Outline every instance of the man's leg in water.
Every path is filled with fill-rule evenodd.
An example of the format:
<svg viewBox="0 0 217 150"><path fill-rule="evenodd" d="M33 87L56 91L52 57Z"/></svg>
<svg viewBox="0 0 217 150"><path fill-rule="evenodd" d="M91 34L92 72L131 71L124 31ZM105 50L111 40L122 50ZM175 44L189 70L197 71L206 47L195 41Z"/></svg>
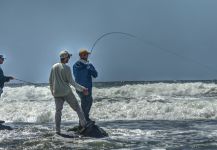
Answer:
<svg viewBox="0 0 217 150"><path fill-rule="evenodd" d="M0 98L1 96L1 95L3 92L2 88L0 88Z"/></svg>
<svg viewBox="0 0 217 150"><path fill-rule="evenodd" d="M70 92L66 97L65 99L73 110L76 111L80 121L82 127L85 127L87 123L83 112L76 98L72 92Z"/></svg>
<svg viewBox="0 0 217 150"><path fill-rule="evenodd" d="M62 112L64 101L65 101L63 97L55 97L56 110L55 117L56 131L58 133L60 133L60 129L61 119Z"/></svg>
<svg viewBox="0 0 217 150"><path fill-rule="evenodd" d="M77 92L81 100L81 107L84 113L85 118L87 121L91 121L89 117L89 113L92 105L93 100L92 95L87 95L87 96L80 92Z"/></svg>

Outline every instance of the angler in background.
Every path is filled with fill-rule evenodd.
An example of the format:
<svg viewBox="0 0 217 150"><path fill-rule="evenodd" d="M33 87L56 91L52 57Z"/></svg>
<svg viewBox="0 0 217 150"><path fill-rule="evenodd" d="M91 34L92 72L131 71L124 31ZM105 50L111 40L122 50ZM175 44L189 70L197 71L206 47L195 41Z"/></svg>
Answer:
<svg viewBox="0 0 217 150"><path fill-rule="evenodd" d="M3 71L1 67L1 64L3 64L5 59L3 55L0 55L0 98L1 96L1 95L3 92L4 83L6 82L10 82L9 81L14 79L14 77L10 76L5 76Z"/></svg>
<svg viewBox="0 0 217 150"><path fill-rule="evenodd" d="M89 94L88 93L88 89L78 84L73 80L70 67L67 64L72 54L70 54L66 51L61 51L60 54L60 61L62 62L54 64L51 70L49 81L50 87L51 92L55 99L56 109L55 118L56 128L56 132L57 134L61 134L60 126L61 122L61 117L62 113L63 105L65 101L69 104L71 108L77 112L81 125L84 130L88 125L88 124L85 118L82 110L76 98L73 93L71 88L70 85L74 86L77 90L85 95Z"/></svg>
<svg viewBox="0 0 217 150"><path fill-rule="evenodd" d="M90 53L85 49L83 49L79 51L80 60L77 61L73 66L73 72L75 77L75 81L79 84L87 88L88 88L88 95L86 95L81 92L77 90L76 92L77 92L81 100L81 106L84 113L85 117L87 121L91 121L90 117L89 119L89 114L92 104L93 100L92 95L92 77L96 78L98 75L98 74L96 70L92 64L88 62L88 57Z"/></svg>

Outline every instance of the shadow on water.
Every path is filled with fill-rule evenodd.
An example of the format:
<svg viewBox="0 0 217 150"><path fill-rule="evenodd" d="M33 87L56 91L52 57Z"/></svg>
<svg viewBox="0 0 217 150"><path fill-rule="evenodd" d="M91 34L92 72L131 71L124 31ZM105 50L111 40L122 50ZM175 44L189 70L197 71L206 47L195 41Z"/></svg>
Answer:
<svg viewBox="0 0 217 150"><path fill-rule="evenodd" d="M5 125L13 126L14 130L10 131L4 130L0 131L0 149L69 149L156 149L179 150L187 149L185 150L194 149L200 150L209 149L217 149L217 120L188 120L182 121L160 120L118 120L114 121L103 121L96 123L101 127L107 131L110 136L105 138L100 139L81 137L74 138L70 139L62 137L55 134L54 129L53 123L47 123L43 124L35 123L24 123L20 122L14 123L8 123ZM62 127L63 131L68 131L66 130L78 124L74 122L63 122Z"/></svg>

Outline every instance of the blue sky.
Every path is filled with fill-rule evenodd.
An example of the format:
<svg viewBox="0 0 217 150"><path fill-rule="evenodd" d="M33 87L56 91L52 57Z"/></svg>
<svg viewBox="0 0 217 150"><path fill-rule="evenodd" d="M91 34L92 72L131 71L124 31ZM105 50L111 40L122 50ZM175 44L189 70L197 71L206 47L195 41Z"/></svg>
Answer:
<svg viewBox="0 0 217 150"><path fill-rule="evenodd" d="M0 0L0 53L5 54L7 58L3 66L5 73L27 81L36 82L48 82L48 78L51 66L55 63L59 61L58 53L63 49L68 49L73 55L69 65L72 66L74 62L78 59L78 52L80 48L91 48L96 39L105 33L115 31L129 33L135 35L138 39L133 38L122 35L111 35L104 38L96 45L91 56L90 60L95 66L99 73L99 77L96 81L150 80L156 80L217 79L217 61L216 57L217 53L217 46L216 42L217 36L217 0L90 0L16 0Z"/></svg>

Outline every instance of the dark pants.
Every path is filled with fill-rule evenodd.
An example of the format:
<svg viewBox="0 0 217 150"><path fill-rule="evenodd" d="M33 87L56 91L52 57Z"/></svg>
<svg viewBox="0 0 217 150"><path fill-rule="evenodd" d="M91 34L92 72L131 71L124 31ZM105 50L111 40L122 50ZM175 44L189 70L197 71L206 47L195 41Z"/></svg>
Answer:
<svg viewBox="0 0 217 150"><path fill-rule="evenodd" d="M92 95L90 92L89 95L85 95L81 92L76 91L78 92L77 93L81 100L81 107L83 111L86 121L90 121L89 114L92 104L93 100Z"/></svg>
<svg viewBox="0 0 217 150"><path fill-rule="evenodd" d="M1 96L1 95L3 92L2 88L0 88L0 98Z"/></svg>

